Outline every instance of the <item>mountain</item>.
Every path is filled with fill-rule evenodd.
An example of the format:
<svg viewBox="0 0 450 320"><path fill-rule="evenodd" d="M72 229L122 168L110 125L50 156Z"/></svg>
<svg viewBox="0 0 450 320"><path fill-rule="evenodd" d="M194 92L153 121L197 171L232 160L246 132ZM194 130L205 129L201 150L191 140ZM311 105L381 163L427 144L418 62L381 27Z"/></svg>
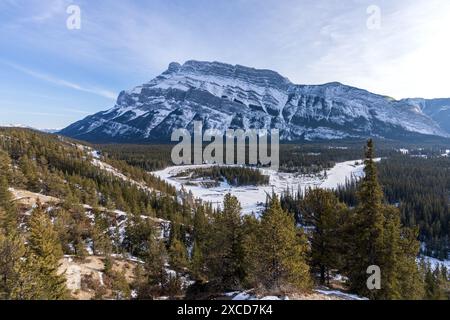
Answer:
<svg viewBox="0 0 450 320"><path fill-rule="evenodd" d="M450 132L450 98L444 99L425 99L418 98L414 99L405 99L404 101L409 104L414 105L422 111L425 114L432 118L441 128L447 132Z"/></svg>
<svg viewBox="0 0 450 320"><path fill-rule="evenodd" d="M205 128L217 128L222 130L228 128L279 128L281 140L289 141L327 139L358 138L371 136L385 138L410 138L422 135L448 136L449 128L432 119L434 114L427 111L432 108L423 107L415 100L397 100L335 82L322 85L295 85L277 72L215 62L188 61L182 65L178 63L171 63L166 71L149 82L130 90L121 92L114 107L87 117L60 131L63 135L94 142L134 142L169 141L172 130L179 128L192 129L193 121L202 120Z"/></svg>
<svg viewBox="0 0 450 320"><path fill-rule="evenodd" d="M36 128L29 126L21 124L0 124L0 127L7 128L19 128L30 129L43 132L46 133L56 133L61 130L60 129L56 129L40 128Z"/></svg>

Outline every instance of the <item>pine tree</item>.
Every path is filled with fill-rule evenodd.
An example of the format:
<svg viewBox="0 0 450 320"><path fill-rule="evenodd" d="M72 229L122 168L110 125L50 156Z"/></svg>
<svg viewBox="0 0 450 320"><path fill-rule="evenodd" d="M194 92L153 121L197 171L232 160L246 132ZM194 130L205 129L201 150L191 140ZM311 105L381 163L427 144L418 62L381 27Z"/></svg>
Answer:
<svg viewBox="0 0 450 320"><path fill-rule="evenodd" d="M196 280L200 281L204 281L207 279L206 272L205 260L205 256L207 252L208 242L208 232L209 224L208 219L205 213L205 206L199 203L195 211L193 222L193 246L191 255L190 268L192 275Z"/></svg>
<svg viewBox="0 0 450 320"><path fill-rule="evenodd" d="M111 252L112 248L111 242L108 235L106 234L106 230L104 230L99 226L98 221L92 226L91 234L93 251L94 255L106 254L107 252Z"/></svg>
<svg viewBox="0 0 450 320"><path fill-rule="evenodd" d="M256 249L259 260L258 276L264 288L275 292L293 289L298 290L309 288L310 285L309 268L306 261L307 249L307 241L305 236L301 231L296 228L294 218L290 215L282 210L280 203L276 195L273 195L269 203L268 209L264 212L261 218L261 224L259 234L259 241Z"/></svg>
<svg viewBox="0 0 450 320"><path fill-rule="evenodd" d="M85 259L88 253L86 248L86 244L85 243L81 237L77 237L77 238L75 241L75 246L74 244L76 258L82 261Z"/></svg>
<svg viewBox="0 0 450 320"><path fill-rule="evenodd" d="M196 242L202 243L205 241L207 232L208 224L208 220L205 213L205 209L203 205L199 205L196 210L195 212L193 224L194 230L194 238Z"/></svg>
<svg viewBox="0 0 450 320"><path fill-rule="evenodd" d="M407 228L405 227L401 229L400 236L400 254L398 260L398 272L400 288L400 296L402 299L415 300L419 300L423 298L425 294L424 289L424 280L420 268L417 263L417 258L420 246L418 239L419 230L418 227L414 228Z"/></svg>
<svg viewBox="0 0 450 320"><path fill-rule="evenodd" d="M15 232L17 229L17 210L12 200L12 196L9 190L8 182L5 176L0 176L0 228L7 234L11 232Z"/></svg>
<svg viewBox="0 0 450 320"><path fill-rule="evenodd" d="M399 273L401 251L400 244L400 216L398 210L394 207L390 207L386 206L384 209L385 219L383 229L383 251L378 254L378 264L381 269L381 279L382 287L380 291L375 291L376 295L370 295L379 299L402 299L401 292Z"/></svg>
<svg viewBox="0 0 450 320"><path fill-rule="evenodd" d="M139 268L135 269L135 275L137 287L138 299L146 299L155 297L160 295L163 286L167 280L167 276L165 268L165 263L167 259L167 253L164 244L154 236L151 236L148 240L148 248L144 263L144 270Z"/></svg>
<svg viewBox="0 0 450 320"><path fill-rule="evenodd" d="M39 186L40 186L38 174L37 169L34 162L27 156L29 155L25 155L23 156L22 156L19 162L19 166L26 179L27 189L34 192L39 192Z"/></svg>
<svg viewBox="0 0 450 320"><path fill-rule="evenodd" d="M208 274L208 278L215 283L218 289L223 290L235 290L240 289L245 276L244 259L244 251L242 243L242 231L241 208L238 199L230 194L224 196L224 204L223 209L215 214L214 217L210 235L210 244L206 258Z"/></svg>
<svg viewBox="0 0 450 320"><path fill-rule="evenodd" d="M113 260L110 252L105 252L105 257L103 263L104 261L104 270L103 270L106 275L111 275L112 273L114 262Z"/></svg>
<svg viewBox="0 0 450 320"><path fill-rule="evenodd" d="M112 280L112 293L115 300L126 300L130 299L131 295L131 291L130 286L127 281L125 275L121 272L112 272L111 276Z"/></svg>
<svg viewBox="0 0 450 320"><path fill-rule="evenodd" d="M29 250L27 254L27 263L28 271L34 274L35 278L33 292L34 299L48 299L52 300L65 298L67 293L64 276L58 273L59 264L59 260L62 256L62 250L58 240L57 234L54 230L51 221L39 206L32 213L29 223L29 231L28 244Z"/></svg>
<svg viewBox="0 0 450 320"><path fill-rule="evenodd" d="M447 280L442 274L441 270L440 265L435 265L434 270L429 262L426 266L425 281L425 299L432 300L443 300L447 298L444 290Z"/></svg>
<svg viewBox="0 0 450 320"><path fill-rule="evenodd" d="M17 289L20 283L19 279L23 270L23 266L24 264L23 259L26 250L23 238L16 232L4 234L0 228L0 300L7 299L14 299L14 293Z"/></svg>
<svg viewBox="0 0 450 320"><path fill-rule="evenodd" d="M163 294L169 296L170 299L174 299L178 297L182 294L183 289L182 288L182 284L180 276L177 274L173 275L169 275L167 281L164 286L163 290Z"/></svg>
<svg viewBox="0 0 450 320"><path fill-rule="evenodd" d="M133 255L139 257L143 257L145 254L148 238L157 232L154 224L151 219L146 219L142 218L139 214L131 214L126 222L125 233L124 245L128 252Z"/></svg>
<svg viewBox="0 0 450 320"><path fill-rule="evenodd" d="M352 216L353 222L347 230L350 248L347 258L348 262L347 269L351 290L372 299L416 299L421 297L421 281L415 259L418 253L418 243L409 229L403 228L400 223L400 211L396 207L385 204L381 186L378 181L377 170L374 158L374 148L372 140L367 142L365 168L365 176L359 185L358 194L358 204ZM367 284L368 276L366 272L367 268L373 265L378 266L381 271L381 289L368 289Z"/></svg>
<svg viewBox="0 0 450 320"><path fill-rule="evenodd" d="M382 266L383 239L384 220L383 205L383 195L381 187L378 181L376 166L374 159L374 149L373 140L368 140L365 155L365 176L359 184L358 194L358 205L355 211L353 233L353 242L354 246L349 254L350 267L349 276L351 290L357 292L366 296L374 298L377 294L377 290L368 290L366 283L368 276L366 272L367 268L372 265Z"/></svg>
<svg viewBox="0 0 450 320"><path fill-rule="evenodd" d="M4 175L0 175L0 207L7 208L9 205L12 199L11 200L11 195L8 189L8 182L5 176Z"/></svg>
<svg viewBox="0 0 450 320"><path fill-rule="evenodd" d="M187 252L186 247L182 241L178 239L174 238L169 249L170 266L175 270L179 272L183 272L187 267L188 265Z"/></svg>
<svg viewBox="0 0 450 320"><path fill-rule="evenodd" d="M13 173L12 174L11 161L9 155L0 148L0 175L6 178L7 181L11 182Z"/></svg>
<svg viewBox="0 0 450 320"><path fill-rule="evenodd" d="M311 265L313 274L317 272L320 274L320 280L321 284L329 283L331 269L339 269L339 255L340 247L343 244L341 222L344 215L347 209L345 205L339 202L336 196L330 191L319 189L311 189L306 192L305 198L301 201L300 206L302 221L308 228L307 236L311 245Z"/></svg>
<svg viewBox="0 0 450 320"><path fill-rule="evenodd" d="M192 251L192 255L190 265L190 270L193 278L198 281L204 281L206 280L205 269L205 261L202 250L199 245L197 241L195 241L193 245Z"/></svg>
<svg viewBox="0 0 450 320"><path fill-rule="evenodd" d="M258 272L256 272L260 266L260 260L258 246L260 243L260 222L255 215L245 215L243 218L243 238L242 243L244 251L244 265L246 269L246 273L245 284L246 287L254 288L260 285Z"/></svg>

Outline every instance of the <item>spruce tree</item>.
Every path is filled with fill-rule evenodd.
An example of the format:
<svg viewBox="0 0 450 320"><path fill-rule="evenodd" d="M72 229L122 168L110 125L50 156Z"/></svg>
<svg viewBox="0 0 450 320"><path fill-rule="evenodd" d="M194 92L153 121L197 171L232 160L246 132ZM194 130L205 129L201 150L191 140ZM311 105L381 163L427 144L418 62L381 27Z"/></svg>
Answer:
<svg viewBox="0 0 450 320"><path fill-rule="evenodd" d="M317 272L320 274L320 280L321 284L329 283L331 269L339 269L339 251L343 243L341 221L347 210L346 206L340 202L332 192L320 189L311 189L306 192L305 198L300 202L300 211L303 224L308 227L307 235L311 246L311 265L313 274Z"/></svg>
<svg viewBox="0 0 450 320"><path fill-rule="evenodd" d="M1 175L0 178L0 299L14 299L14 293L17 289L19 284L19 279L23 270L24 263L23 259L26 252L24 240L18 229L17 218L17 212L16 208L12 202L12 196L8 189L8 184L5 176Z"/></svg>
<svg viewBox="0 0 450 320"><path fill-rule="evenodd" d="M447 280L442 274L441 269L439 264L433 268L429 262L426 266L425 281L425 299L430 300L443 300L447 298L444 288Z"/></svg>
<svg viewBox="0 0 450 320"><path fill-rule="evenodd" d="M116 300L126 300L130 299L131 295L131 291L130 286L127 281L125 275L121 272L117 272L113 271L111 275L112 285L112 290L113 298Z"/></svg>
<svg viewBox="0 0 450 320"><path fill-rule="evenodd" d="M24 258L26 250L24 240L21 235L16 232L12 232L5 235L0 228L0 300L7 299L16 299L15 293L20 288L20 280L25 274L23 257Z"/></svg>
<svg viewBox="0 0 450 320"><path fill-rule="evenodd" d="M384 210L385 218L383 229L383 247L378 255L378 265L381 269L381 279L382 289L369 296L381 299L402 299L399 274L400 258L402 254L400 244L400 216L398 210L394 207L385 206Z"/></svg>
<svg viewBox="0 0 450 320"><path fill-rule="evenodd" d="M10 182L12 179L12 175L13 175L12 171L11 160L8 154L2 150L0 149L0 176L2 176L6 178L6 180Z"/></svg>
<svg viewBox="0 0 450 320"><path fill-rule="evenodd" d="M67 291L64 276L58 272L59 265L59 259L62 258L62 251L57 234L54 230L51 222L38 203L38 207L32 213L29 223L29 229L28 246L29 250L26 257L27 261L28 270L35 274L35 286L33 294L35 299L48 299L50 300L63 299L67 297Z"/></svg>
<svg viewBox="0 0 450 320"><path fill-rule="evenodd" d="M167 253L164 244L160 240L153 236L149 236L147 247L148 248L144 262L143 271L140 267L135 269L135 275L137 287L138 299L146 299L153 298L160 295L163 286L167 280L167 273L165 269L165 264L167 260Z"/></svg>
<svg viewBox="0 0 450 320"><path fill-rule="evenodd" d="M254 215L245 215L243 218L243 240L242 240L244 251L244 264L246 271L245 286L253 288L260 286L259 275L258 270L260 266L260 260L258 247L260 243L260 222L258 218Z"/></svg>
<svg viewBox="0 0 450 320"><path fill-rule="evenodd" d="M8 189L8 182L5 176L3 174L1 175L0 176L0 207L7 208L9 205L12 199L11 200L11 195Z"/></svg>
<svg viewBox="0 0 450 320"><path fill-rule="evenodd" d="M223 210L216 213L214 217L210 235L211 237L207 255L207 260L208 278L215 283L218 289L223 290L236 290L242 288L242 282L245 277L244 256L244 251L242 241L242 231L241 208L240 204L236 197L230 194L226 194L224 198Z"/></svg>
<svg viewBox="0 0 450 320"><path fill-rule="evenodd" d="M374 159L374 149L373 140L367 142L365 165L365 176L360 183L358 188L358 204L351 216L352 222L347 230L347 237L350 241L349 252L347 256L347 272L350 284L350 289L366 297L373 299L418 299L421 294L421 281L415 259L418 253L418 243L409 229L403 228L400 223L400 211L396 207L385 204L382 189L378 179L376 165ZM369 289L367 285L368 276L367 271L368 267L373 265L378 266L381 272L381 289Z"/></svg>
<svg viewBox="0 0 450 320"><path fill-rule="evenodd" d="M163 294L169 296L170 300L171 299L179 298L181 295L183 290L182 288L182 284L180 276L177 274L173 275L169 275L167 281L164 286L163 290Z"/></svg>
<svg viewBox="0 0 450 320"><path fill-rule="evenodd" d="M194 238L196 242L202 243L206 241L206 237L208 226L208 220L205 213L205 209L203 205L199 205L196 210L195 212L193 224L194 230Z"/></svg>
<svg viewBox="0 0 450 320"><path fill-rule="evenodd" d="M15 232L17 229L17 210L12 200L12 195L9 190L9 186L5 176L0 176L0 227L6 234L11 232Z"/></svg>
<svg viewBox="0 0 450 320"><path fill-rule="evenodd" d="M190 265L190 270L193 278L198 281L204 281L206 280L205 269L205 261L202 250L199 245L197 241L195 241L193 245L192 254Z"/></svg>
<svg viewBox="0 0 450 320"><path fill-rule="evenodd" d="M424 290L424 279L417 261L417 257L419 252L420 246L418 239L419 229L418 227L412 228L407 228L405 227L401 229L400 236L400 255L398 259L398 271L400 287L400 295L402 299L415 300L419 300L423 298L425 294Z"/></svg>
<svg viewBox="0 0 450 320"><path fill-rule="evenodd" d="M368 276L366 272L367 268L372 265L382 266L383 237L384 222L383 203L383 195L381 187L378 181L376 166L374 159L374 148L373 141L369 140L367 143L364 162L365 166L364 171L365 175L361 182L357 193L358 199L358 205L355 210L354 223L352 230L354 246L349 254L349 266L350 264L349 277L351 290L372 298L377 295L377 290L368 290L366 283Z"/></svg>
<svg viewBox="0 0 450 320"><path fill-rule="evenodd" d="M188 266L188 262L186 246L184 244L181 240L174 238L169 249L170 266L175 270L178 272L183 272Z"/></svg>
<svg viewBox="0 0 450 320"><path fill-rule="evenodd" d="M310 281L309 268L306 261L307 257L307 240L304 234L295 225L295 221L293 217L282 210L280 203L276 195L272 195L268 208L263 214L261 218L261 224L259 234L259 242L256 248L259 259L258 277L263 287L268 290L276 292L294 289L295 290L302 290L310 287Z"/></svg>

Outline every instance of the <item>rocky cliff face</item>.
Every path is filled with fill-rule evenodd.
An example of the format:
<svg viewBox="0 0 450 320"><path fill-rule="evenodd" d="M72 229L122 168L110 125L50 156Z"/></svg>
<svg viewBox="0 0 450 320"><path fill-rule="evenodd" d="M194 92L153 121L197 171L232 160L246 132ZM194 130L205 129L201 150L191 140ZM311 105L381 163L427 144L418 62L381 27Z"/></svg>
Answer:
<svg viewBox="0 0 450 320"><path fill-rule="evenodd" d="M405 102L416 107L418 109L423 113L427 115L437 123L442 129L448 133L450 133L450 99L425 99L418 98L414 99L408 99L402 100Z"/></svg>
<svg viewBox="0 0 450 320"><path fill-rule="evenodd" d="M218 62L189 61L184 64L171 63L166 71L151 81L128 91L121 92L114 107L108 110L92 115L65 128L59 133L76 138L98 142L123 142L138 143L156 141L169 141L172 130L179 128L192 129L193 121L203 121L204 128L215 128L223 130L229 128L279 128L281 139L285 141L371 137L395 138L422 135L447 136L450 125L433 120L434 114L428 106L423 107L419 99L409 99L398 101L360 89L337 83L330 83L322 85L295 85L286 78L271 70L260 70L237 65L235 66Z"/></svg>

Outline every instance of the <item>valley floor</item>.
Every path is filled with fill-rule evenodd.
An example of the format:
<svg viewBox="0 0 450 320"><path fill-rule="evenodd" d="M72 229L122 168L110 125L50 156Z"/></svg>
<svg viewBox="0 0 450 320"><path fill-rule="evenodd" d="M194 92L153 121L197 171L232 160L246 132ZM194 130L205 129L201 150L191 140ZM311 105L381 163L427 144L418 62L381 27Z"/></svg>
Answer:
<svg viewBox="0 0 450 320"><path fill-rule="evenodd" d="M279 195L288 190L296 192L298 190L304 191L308 188L319 188L334 189L348 180L362 178L364 166L362 160L353 160L344 162L338 163L332 168L319 174L312 174L304 175L293 173L278 172L273 170L264 169L260 169L263 174L270 176L269 184L260 186L248 186L236 187L232 186L226 182L223 182L217 187L208 188L201 185L201 179L195 180L183 177L176 177L180 173L192 169L210 167L214 165L196 165L174 166L168 167L162 170L152 173L178 189L184 188L188 192L190 191L197 198L212 203L213 207L219 207L223 203L224 195L230 193L238 198L241 204L243 213L248 214L253 213L257 214L261 212L267 196L274 192Z"/></svg>

